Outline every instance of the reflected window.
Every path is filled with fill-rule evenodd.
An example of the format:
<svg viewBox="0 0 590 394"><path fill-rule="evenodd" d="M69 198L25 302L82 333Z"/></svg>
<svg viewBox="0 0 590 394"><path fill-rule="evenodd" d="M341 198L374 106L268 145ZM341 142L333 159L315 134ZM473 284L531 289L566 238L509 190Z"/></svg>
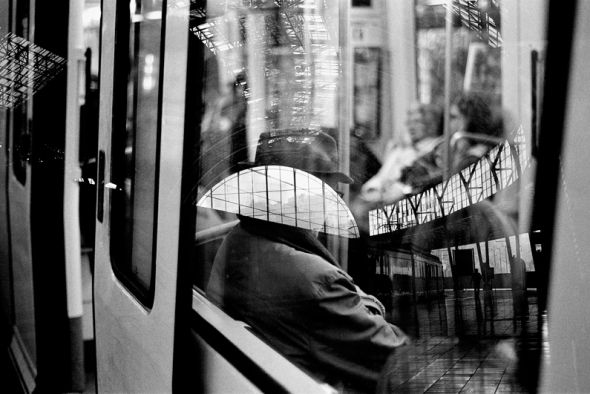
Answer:
<svg viewBox="0 0 590 394"><path fill-rule="evenodd" d="M27 173L26 169L31 153L31 136L29 130L29 115L28 104L26 100L21 99L19 104L14 107L9 113L9 118L11 122L12 132L12 155L11 153L13 173L16 179L23 185L26 183ZM29 2L25 1L15 2L16 10L16 21L14 31L14 35L25 39L29 38ZM15 84L14 88L17 92L15 96L28 90L27 84L28 72L23 75L10 76L20 84ZM3 40L11 40L11 37L6 36ZM7 41L6 46L8 50L9 46ZM19 44L14 44L17 48Z"/></svg>
<svg viewBox="0 0 590 394"><path fill-rule="evenodd" d="M194 283L215 302L240 319L257 318L244 312L258 297L260 271L241 271L265 263L264 256L254 256L262 237L277 241L274 232L291 236L300 230L319 231L319 241L361 288L376 295L386 308L385 319L413 336L419 344L410 351L413 357L422 345L479 346L508 332L529 335L527 323L517 322L512 332L512 318L536 315L535 294L522 289L540 287L535 277L541 245L527 235L522 221L531 203L523 198L531 188L535 168L531 148L530 68L521 62L529 58L520 31L536 35L530 46L542 53L544 44L544 4L532 0L513 2L519 10L501 9L499 1L456 0L451 2L419 0L412 2L352 2L345 18L336 2L291 1L234 3L234 7L221 7L222 2L210 2L200 8L193 5L192 37L204 47L202 84L198 93L204 105L189 110L202 114L199 125L193 163L198 163L194 183L197 205L195 243L199 276ZM256 162L257 143L263 134L286 135L294 131L319 130L330 134L338 146L338 166L348 174L362 173L365 180L356 184L335 186L314 172L280 161L289 155L283 150L276 162ZM343 41L345 23L376 27L351 44ZM370 200L361 188L380 172L381 199ZM263 336L292 339L287 329L264 336L265 321L253 329ZM391 27L390 20L399 15L415 22ZM409 45L407 61L391 50ZM227 295L237 289L234 300L241 307L232 311ZM475 268L481 276L481 293L472 283ZM206 291L212 274L217 281L217 289ZM446 62L447 41L451 42L450 64ZM229 283L252 274L248 283ZM399 121L397 114L407 111L408 117ZM391 390L411 389L401 384ZM526 20L517 15L532 12ZM256 294L240 293L245 287ZM479 359L473 370L486 362ZM485 338L469 343L463 339ZM379 166L365 165L374 159ZM445 158L444 147L451 153Z"/></svg>
<svg viewBox="0 0 590 394"><path fill-rule="evenodd" d="M200 199L197 205L203 207L241 215L263 220L344 237L355 238L360 235L354 218L345 203L331 187L317 177L297 169L281 166L259 166L231 175L217 184Z"/></svg>
<svg viewBox="0 0 590 394"><path fill-rule="evenodd" d="M393 204L391 209L378 208L369 212L371 235L382 234L414 226L416 224L414 220L415 215L422 215L426 212L432 215L420 222L425 223L446 216L492 196L497 192L510 186L518 180L523 170L527 170L531 158L518 156L514 158L520 152L525 157L530 150L521 148L517 149L518 142L512 142L504 141L484 155L480 160L466 168L459 173L453 175L446 181L431 188ZM411 211L414 215L408 215L400 223L397 218L393 218L386 212L396 210L396 206L406 212ZM518 129L514 141L522 140L522 129ZM429 211L432 205L439 206L435 212ZM528 166L521 169L521 163ZM422 204L415 203L418 198ZM478 174L484 173L484 177ZM392 220L397 222L393 225ZM444 191L441 198L441 191Z"/></svg>
<svg viewBox="0 0 590 394"><path fill-rule="evenodd" d="M159 117L160 89L160 48L163 38L162 1L147 1L133 0L127 3L120 1L117 11L115 55L112 148L111 157L112 163L110 189L111 193L110 222L110 247L112 264L117 275L146 306L150 307L153 300L154 282L154 247L155 219L157 212L156 202L160 121Z"/></svg>

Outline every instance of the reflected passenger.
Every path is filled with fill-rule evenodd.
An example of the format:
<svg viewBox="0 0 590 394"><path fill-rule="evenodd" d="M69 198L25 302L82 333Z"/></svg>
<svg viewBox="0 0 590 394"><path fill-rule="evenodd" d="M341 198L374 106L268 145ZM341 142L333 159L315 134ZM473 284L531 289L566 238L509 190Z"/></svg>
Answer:
<svg viewBox="0 0 590 394"><path fill-rule="evenodd" d="M386 154L381 168L377 174L363 185L361 195L364 200L370 203L377 203L384 204L393 203L401 199L406 195L420 190L427 186L440 181L442 172L437 155L432 154L442 141L442 113L436 105L416 103L409 109L407 122L410 144L393 144L386 149Z"/></svg>
<svg viewBox="0 0 590 394"><path fill-rule="evenodd" d="M511 254L509 261L510 263L511 290L512 288L513 305L514 317L524 317L528 315L527 289L526 288L526 265L524 260L520 257Z"/></svg>
<svg viewBox="0 0 590 394"><path fill-rule="evenodd" d="M310 230L239 216L240 222L226 237L216 255L207 289L207 295L235 318L246 322L268 343L291 361L318 379L336 386L373 391L381 369L394 349L408 343L408 338L401 330L384 319L385 309L375 297L365 294L341 267L338 262L316 237L316 233ZM327 134L319 131L297 131L293 132L262 133L258 144L255 165L278 165L292 167L311 173L330 185L352 181L348 176L337 171L337 150L335 140Z"/></svg>
<svg viewBox="0 0 590 394"><path fill-rule="evenodd" d="M455 173L464 168L477 161L495 145L499 142L502 134L501 122L497 119L492 108L491 99L484 95L477 93L463 93L454 100L450 108L449 115L450 119L449 122L450 134L454 136L451 143L452 149L452 160L451 165L452 173Z"/></svg>
<svg viewBox="0 0 590 394"><path fill-rule="evenodd" d="M472 275L472 281L474 292L474 296L478 301L479 299L479 295L481 284L482 275L479 273L478 269L474 269L474 271Z"/></svg>

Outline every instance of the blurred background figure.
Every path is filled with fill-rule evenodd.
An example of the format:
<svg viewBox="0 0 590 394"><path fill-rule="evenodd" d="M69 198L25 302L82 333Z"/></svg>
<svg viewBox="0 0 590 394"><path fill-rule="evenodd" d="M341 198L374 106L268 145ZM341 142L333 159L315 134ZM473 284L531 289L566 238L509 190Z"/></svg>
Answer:
<svg viewBox="0 0 590 394"><path fill-rule="evenodd" d="M512 254L509 259L511 272L511 282L513 302L513 306L514 318L525 318L528 314L527 286L526 285L526 265L524 260L520 257Z"/></svg>
<svg viewBox="0 0 590 394"><path fill-rule="evenodd" d="M417 191L422 185L430 184L440 179L440 165L437 155L432 154L437 146L442 142L442 111L437 105L416 103L409 108L407 124L410 143L390 143L386 150L385 158L381 167L377 174L367 181L361 189L361 198L369 203L385 204L394 202L402 198L407 194Z"/></svg>
<svg viewBox="0 0 590 394"><path fill-rule="evenodd" d="M500 138L503 134L500 116L496 112L491 99L482 94L470 92L461 94L453 101L449 112L450 118L449 123L451 138L451 172L455 173L473 163L483 156L487 151L500 142Z"/></svg>
<svg viewBox="0 0 590 394"><path fill-rule="evenodd" d="M203 153L200 159L199 167L202 171L200 178L201 185L206 189L229 174L239 169L239 163L247 159L246 127L247 111L247 101L246 97L247 83L246 75L240 72L235 79L219 87L216 80L208 82L211 86L204 110L203 119L201 123L201 145L200 149Z"/></svg>

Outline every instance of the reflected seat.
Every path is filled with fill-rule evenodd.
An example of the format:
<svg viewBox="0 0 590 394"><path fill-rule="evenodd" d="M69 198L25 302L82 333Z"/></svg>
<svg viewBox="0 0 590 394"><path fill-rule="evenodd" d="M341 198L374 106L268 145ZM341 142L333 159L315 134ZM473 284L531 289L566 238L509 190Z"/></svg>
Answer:
<svg viewBox="0 0 590 394"><path fill-rule="evenodd" d="M194 281L194 285L201 289L205 289L207 285L215 256L226 235L240 222L236 219L228 222L222 222L211 227L196 232L194 246L195 264L197 264L196 272L196 276Z"/></svg>

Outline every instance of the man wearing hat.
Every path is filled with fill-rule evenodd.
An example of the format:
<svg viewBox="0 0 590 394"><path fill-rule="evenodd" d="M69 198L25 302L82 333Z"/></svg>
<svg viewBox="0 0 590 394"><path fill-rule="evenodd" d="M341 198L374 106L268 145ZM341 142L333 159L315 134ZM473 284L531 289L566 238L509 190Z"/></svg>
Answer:
<svg viewBox="0 0 590 394"><path fill-rule="evenodd" d="M408 342L408 338L401 330L384 319L385 310L377 299L362 292L331 254L317 239L311 230L240 216L240 222L225 238L216 255L207 288L207 296L235 318L246 322L267 342L291 361L321 381L364 391L374 391L381 369L394 349ZM283 132L264 132L259 138L255 162L248 165L278 165L292 167L313 174L331 186L338 182L352 183L352 179L337 170L338 154L335 140L323 131L298 130Z"/></svg>

